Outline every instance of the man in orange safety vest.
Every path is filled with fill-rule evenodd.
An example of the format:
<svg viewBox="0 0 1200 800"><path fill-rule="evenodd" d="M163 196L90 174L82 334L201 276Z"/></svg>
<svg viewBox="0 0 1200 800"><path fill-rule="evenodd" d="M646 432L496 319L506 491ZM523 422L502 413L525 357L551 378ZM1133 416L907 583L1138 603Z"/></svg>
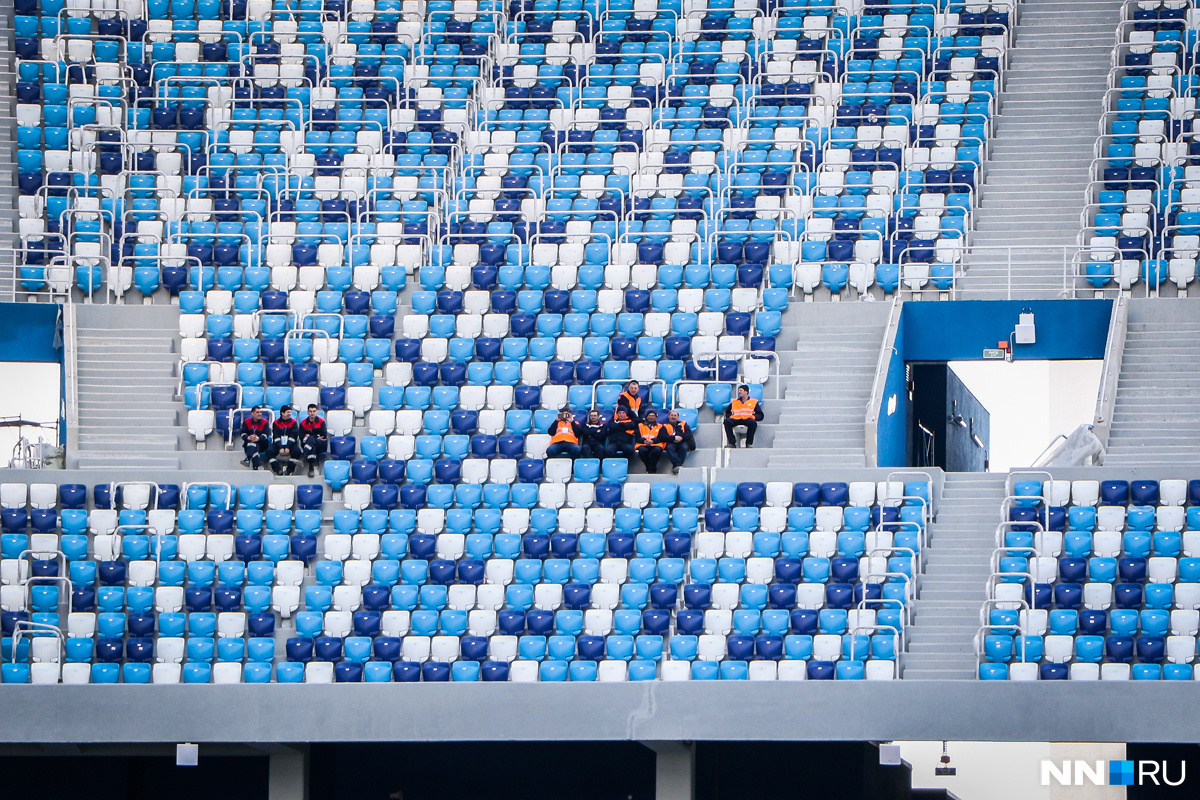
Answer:
<svg viewBox="0 0 1200 800"><path fill-rule="evenodd" d="M746 430L746 447L753 447L754 439L758 424L763 418L763 410L761 402L750 397L749 385L743 384L737 388L737 395L726 412L723 425L729 447L737 448L737 439L735 433L735 428L743 426Z"/></svg>

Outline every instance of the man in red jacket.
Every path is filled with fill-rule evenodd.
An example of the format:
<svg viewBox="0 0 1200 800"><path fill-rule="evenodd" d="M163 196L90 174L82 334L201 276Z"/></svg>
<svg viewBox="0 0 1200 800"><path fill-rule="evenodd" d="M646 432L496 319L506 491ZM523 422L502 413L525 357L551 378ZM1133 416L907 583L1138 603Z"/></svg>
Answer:
<svg viewBox="0 0 1200 800"><path fill-rule="evenodd" d="M326 452L328 440L328 435L325 420L319 416L317 404L309 404L307 408L307 417L299 423L301 431L300 435L301 451L308 465L308 477L314 477L317 465Z"/></svg>

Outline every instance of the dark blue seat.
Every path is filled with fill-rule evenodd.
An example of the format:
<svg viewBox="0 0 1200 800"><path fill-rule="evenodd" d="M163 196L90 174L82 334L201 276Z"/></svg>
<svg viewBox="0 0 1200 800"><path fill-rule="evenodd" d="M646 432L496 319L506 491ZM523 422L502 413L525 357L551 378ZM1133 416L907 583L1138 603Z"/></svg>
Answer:
<svg viewBox="0 0 1200 800"><path fill-rule="evenodd" d="M806 670L808 680L834 680L836 671L835 662L827 661L814 660L808 662Z"/></svg>
<svg viewBox="0 0 1200 800"><path fill-rule="evenodd" d="M765 501L765 494L766 488L765 483L759 482L744 482L737 485L737 502L738 506L747 507L761 507Z"/></svg>
<svg viewBox="0 0 1200 800"><path fill-rule="evenodd" d="M605 639L601 636L583 635L578 637L577 642L577 655L580 660L600 661L604 656Z"/></svg>
<svg viewBox="0 0 1200 800"><path fill-rule="evenodd" d="M1130 485L1128 481L1122 480L1107 480L1100 483L1100 501L1101 505L1113 505L1124 506L1129 504Z"/></svg>
<svg viewBox="0 0 1200 800"><path fill-rule="evenodd" d="M1040 680L1069 680L1069 670L1068 665L1055 663L1044 663L1040 665Z"/></svg>
<svg viewBox="0 0 1200 800"><path fill-rule="evenodd" d="M676 628L678 633L689 635L699 635L704 633L704 611L696 609L686 609L676 612Z"/></svg>
<svg viewBox="0 0 1200 800"><path fill-rule="evenodd" d="M1143 589L1140 584L1130 583L1118 583L1114 585L1113 594L1113 600L1114 604L1117 608L1128 609L1137 609L1142 605L1143 593Z"/></svg>
<svg viewBox="0 0 1200 800"><path fill-rule="evenodd" d="M429 661L421 665L421 677L423 681L430 682L449 682L451 675L451 668L450 663Z"/></svg>
<svg viewBox="0 0 1200 800"><path fill-rule="evenodd" d="M421 678L421 664L416 662L396 661L393 667L393 680L397 682L418 682Z"/></svg>
<svg viewBox="0 0 1200 800"><path fill-rule="evenodd" d="M512 610L500 610L497 615L497 627L500 632L505 635L520 635L524 633L526 629L526 616L524 612Z"/></svg>
<svg viewBox="0 0 1200 800"><path fill-rule="evenodd" d="M547 636L552 634L554 630L554 611L533 609L526 613L526 626L531 635Z"/></svg>
<svg viewBox="0 0 1200 800"><path fill-rule="evenodd" d="M303 510L319 510L323 504L324 496L324 485L316 484L298 486L296 492L296 507Z"/></svg>
<svg viewBox="0 0 1200 800"><path fill-rule="evenodd" d="M607 537L608 554L612 557L617 558L632 558L634 555L635 543L635 536L629 533L615 532L611 532Z"/></svg>
<svg viewBox="0 0 1200 800"><path fill-rule="evenodd" d="M712 532L725 532L730 531L732 511L728 508L710 508L705 510L705 530Z"/></svg>
<svg viewBox="0 0 1200 800"><path fill-rule="evenodd" d="M371 504L373 508L385 510L391 510L395 508L399 499L400 487L394 484L388 483L377 483L372 487L371 496Z"/></svg>
<svg viewBox="0 0 1200 800"><path fill-rule="evenodd" d="M305 637L293 637L288 639L285 645L286 659L290 662L308 663L313 657L314 644L312 639Z"/></svg>
<svg viewBox="0 0 1200 800"><path fill-rule="evenodd" d="M404 480L405 474L405 461L394 459L384 459L378 462L378 481L390 484L399 484Z"/></svg>
<svg viewBox="0 0 1200 800"><path fill-rule="evenodd" d="M522 483L527 483L536 484L541 483L544 478L544 462L539 459L522 459L518 462L517 469L517 480Z"/></svg>
<svg viewBox="0 0 1200 800"><path fill-rule="evenodd" d="M509 664L501 661L488 661L481 664L480 675L481 681L494 682L500 682L507 681L509 677Z"/></svg>
<svg viewBox="0 0 1200 800"><path fill-rule="evenodd" d="M711 585L705 584L686 584L684 587L684 604L686 608L703 610L711 607Z"/></svg>
<svg viewBox="0 0 1200 800"><path fill-rule="evenodd" d="M668 634L671 617L670 611L659 608L646 608L642 614L642 628L645 633L651 635L660 635L664 636Z"/></svg>
<svg viewBox="0 0 1200 800"><path fill-rule="evenodd" d="M400 637L382 636L377 636L373 641L373 652L375 660L390 662L394 663L398 661L401 653L402 641Z"/></svg>
<svg viewBox="0 0 1200 800"><path fill-rule="evenodd" d="M1059 580L1066 583L1082 583L1086 581L1087 567L1087 560L1082 558L1061 558L1059 561Z"/></svg>
<svg viewBox="0 0 1200 800"><path fill-rule="evenodd" d="M798 506L815 507L820 504L821 488L819 484L815 483L795 483L793 491L793 505Z"/></svg>
<svg viewBox="0 0 1200 800"><path fill-rule="evenodd" d="M355 635L360 636L375 636L379 634L381 627L381 613L377 610L360 610L353 613L352 621Z"/></svg>
<svg viewBox="0 0 1200 800"><path fill-rule="evenodd" d="M442 484L457 484L461 477L461 461L452 459L440 459L434 462L434 476L437 483Z"/></svg>
<svg viewBox="0 0 1200 800"><path fill-rule="evenodd" d="M786 584L796 584L803 578L803 560L799 558L777 558L775 561L775 576L777 581Z"/></svg>
<svg viewBox="0 0 1200 800"><path fill-rule="evenodd" d="M259 637L273 637L275 630L275 623L276 619L274 613L257 613L249 615L247 622L247 630L252 636Z"/></svg>

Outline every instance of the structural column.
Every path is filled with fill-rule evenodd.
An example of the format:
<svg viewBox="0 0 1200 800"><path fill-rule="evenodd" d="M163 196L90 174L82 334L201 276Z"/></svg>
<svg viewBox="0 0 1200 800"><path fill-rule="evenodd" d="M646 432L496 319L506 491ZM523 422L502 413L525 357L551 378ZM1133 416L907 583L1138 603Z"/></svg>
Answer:
<svg viewBox="0 0 1200 800"><path fill-rule="evenodd" d="M663 741L645 741L641 743L656 753L656 767L655 800L694 800L694 746L690 743Z"/></svg>
<svg viewBox="0 0 1200 800"><path fill-rule="evenodd" d="M269 755L269 783L268 800L308 800L308 759L307 752L289 747L282 747Z"/></svg>

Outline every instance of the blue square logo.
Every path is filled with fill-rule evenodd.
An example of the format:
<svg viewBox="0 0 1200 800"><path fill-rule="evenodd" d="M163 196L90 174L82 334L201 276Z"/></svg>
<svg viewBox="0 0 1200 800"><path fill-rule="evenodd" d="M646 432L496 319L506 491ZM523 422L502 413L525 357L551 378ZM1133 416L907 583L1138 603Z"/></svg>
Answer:
<svg viewBox="0 0 1200 800"><path fill-rule="evenodd" d="M1113 760L1109 762L1109 785L1118 785L1129 786L1134 784L1134 762L1130 760Z"/></svg>

